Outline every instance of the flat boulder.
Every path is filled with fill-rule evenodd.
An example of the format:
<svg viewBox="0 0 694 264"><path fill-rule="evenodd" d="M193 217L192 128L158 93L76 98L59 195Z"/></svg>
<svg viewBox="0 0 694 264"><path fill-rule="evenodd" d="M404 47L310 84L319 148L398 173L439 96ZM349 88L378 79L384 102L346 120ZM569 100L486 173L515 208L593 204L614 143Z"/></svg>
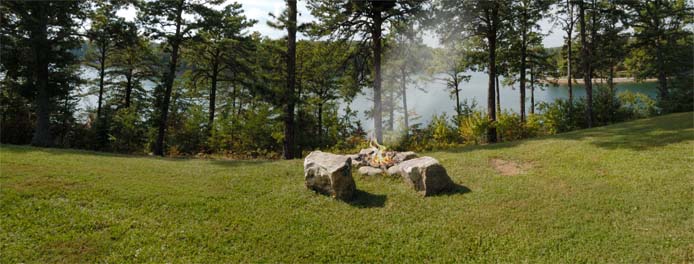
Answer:
<svg viewBox="0 0 694 264"><path fill-rule="evenodd" d="M431 157L422 157L405 161L397 165L398 169L393 172L399 172L405 182L421 195L428 196L452 189L454 184L448 175L444 167L435 159Z"/></svg>
<svg viewBox="0 0 694 264"><path fill-rule="evenodd" d="M370 176L374 176L378 175L383 174L384 171L381 169L368 166L363 166L358 169L358 172L363 175Z"/></svg>
<svg viewBox="0 0 694 264"><path fill-rule="evenodd" d="M406 152L398 152L394 157L395 160L399 162L408 161L406 160L414 159L418 157L416 153L412 151L408 151Z"/></svg>
<svg viewBox="0 0 694 264"><path fill-rule="evenodd" d="M389 176L397 176L401 175L401 171L400 164L396 164L390 167L386 170L386 174Z"/></svg>
<svg viewBox="0 0 694 264"><path fill-rule="evenodd" d="M313 151L305 159L304 163L305 181L306 187L317 192L328 195L341 200L347 200L351 199L355 192L356 186L351 173L351 169L352 161L350 157L317 151Z"/></svg>

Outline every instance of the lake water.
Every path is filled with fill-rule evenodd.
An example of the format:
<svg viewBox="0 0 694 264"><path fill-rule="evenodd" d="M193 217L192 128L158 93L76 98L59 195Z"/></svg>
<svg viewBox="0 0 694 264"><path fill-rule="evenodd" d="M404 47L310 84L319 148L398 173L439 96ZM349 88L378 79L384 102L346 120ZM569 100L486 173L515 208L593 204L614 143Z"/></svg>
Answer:
<svg viewBox="0 0 694 264"><path fill-rule="evenodd" d="M453 116L455 112L455 99L451 98L444 81L437 80L422 82L417 85L422 89L409 85L407 93L407 100L410 113L414 112L418 119L412 120L413 114L409 124L428 123L433 115L445 113L449 116ZM476 100L478 108L486 110L487 86L488 79L487 74L480 72L468 72L471 77L469 82L461 84L461 103L465 98L469 101ZM373 127L373 120L365 115L364 111L373 108L372 89L366 87L362 94L358 95L350 105L351 110L359 111L358 117L361 121L364 128L370 131ZM535 102L550 102L560 98L568 98L568 86L562 85L548 87L541 89L535 88ZM519 112L519 88L513 89L502 84L500 95L502 110ZM655 99L656 93L656 83L621 83L616 85L617 91L628 91L644 93ZM96 107L97 96L93 94L81 98L80 108L84 109ZM574 84L573 89L575 98L585 97L585 90L583 85ZM83 68L83 77L92 78L96 77L96 72L90 69ZM530 93L529 89L526 93L527 100L526 107L530 107ZM155 84L146 82L145 87L151 89ZM402 118L402 113L396 113L398 119ZM400 100L397 105L403 105ZM387 118L386 112L383 119Z"/></svg>
<svg viewBox="0 0 694 264"><path fill-rule="evenodd" d="M408 87L407 94L407 101L410 112L414 112L422 118L410 122L411 124L422 123L427 124L433 115L445 113L449 116L455 115L455 97L451 98L444 81L428 81L419 85L424 91L414 87ZM478 108L486 110L486 106L488 82L488 75L481 72L470 72L471 78L469 82L460 84L460 91L461 103L465 98L469 101L476 100ZM364 116L363 111L373 108L372 95L371 89L365 89L364 94L358 95L350 105L351 110L361 111L359 117L365 129L369 130L373 129L373 120ZM557 99L568 99L568 86L564 85L546 87L542 89L535 88L535 103L553 101ZM502 84L500 88L500 98L502 110L519 112L520 106L518 85L513 89ZM616 85L617 92L626 91L638 92L646 94L655 99L656 94L656 83L620 83ZM583 85L573 84L574 98L584 97L586 93ZM526 90L526 112L529 112L530 102L530 90ZM396 112L397 118L401 118L402 114ZM396 105L403 105L400 100ZM387 118L386 112L383 120ZM504 81L500 77L500 82Z"/></svg>

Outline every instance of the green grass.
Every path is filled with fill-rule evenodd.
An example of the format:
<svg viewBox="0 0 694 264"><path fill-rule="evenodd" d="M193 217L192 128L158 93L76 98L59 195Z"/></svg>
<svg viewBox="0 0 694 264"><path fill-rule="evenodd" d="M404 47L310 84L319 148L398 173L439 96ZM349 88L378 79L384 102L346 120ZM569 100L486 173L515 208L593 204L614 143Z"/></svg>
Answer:
<svg viewBox="0 0 694 264"><path fill-rule="evenodd" d="M30 262L177 262L370 262L374 261L403 262L629 262L694 262L694 113L683 113L530 140L428 153L443 164L454 181L470 190L423 199L397 179L354 176L359 191L357 199L349 204L310 192L303 185L302 161L223 161L123 156L92 152L3 145L0 149L0 263ZM531 165L523 175L501 176L488 163L494 157Z"/></svg>

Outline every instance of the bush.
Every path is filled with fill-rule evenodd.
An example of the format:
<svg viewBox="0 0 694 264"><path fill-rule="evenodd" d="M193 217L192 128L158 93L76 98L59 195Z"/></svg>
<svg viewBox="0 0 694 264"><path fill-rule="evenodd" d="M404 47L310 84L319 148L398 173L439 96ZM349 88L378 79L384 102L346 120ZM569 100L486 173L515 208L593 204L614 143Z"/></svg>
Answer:
<svg viewBox="0 0 694 264"><path fill-rule="evenodd" d="M542 124L544 132L548 134L553 134L565 132L586 127L584 115L585 111L585 102L583 99L572 102L573 104L568 102L568 100L558 99L553 102L542 102L538 104L538 111L540 115L538 122Z"/></svg>
<svg viewBox="0 0 694 264"><path fill-rule="evenodd" d="M492 124L484 113L480 111L475 111L468 116L461 118L458 128L458 132L461 137L467 142L473 142L477 145L486 141L486 131Z"/></svg>
<svg viewBox="0 0 694 264"><path fill-rule="evenodd" d="M650 117L658 114L660 110L656 106L656 101L652 99L648 96L642 93L626 91L618 94L618 99L621 103L621 107L620 111L624 114L625 119L633 119Z"/></svg>
<svg viewBox="0 0 694 264"><path fill-rule="evenodd" d="M614 90L603 86L597 86L594 90L593 106L594 126L605 125L610 124L621 121L626 119L625 114L619 111L621 106L620 102L617 98Z"/></svg>
<svg viewBox="0 0 694 264"><path fill-rule="evenodd" d="M133 153L140 152L144 152L144 145L146 141L146 126L135 107L126 108L117 110L112 119L110 133L108 137L110 144L112 150L118 152Z"/></svg>

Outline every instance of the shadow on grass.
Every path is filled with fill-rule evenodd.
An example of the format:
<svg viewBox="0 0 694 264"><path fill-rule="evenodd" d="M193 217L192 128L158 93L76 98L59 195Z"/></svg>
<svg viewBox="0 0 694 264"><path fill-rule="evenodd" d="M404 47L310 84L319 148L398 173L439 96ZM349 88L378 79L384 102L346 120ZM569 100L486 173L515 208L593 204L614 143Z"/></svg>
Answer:
<svg viewBox="0 0 694 264"><path fill-rule="evenodd" d="M472 192L472 190L467 187L466 186L455 183L453 183L453 186L448 190L431 196L446 196L461 195Z"/></svg>
<svg viewBox="0 0 694 264"><path fill-rule="evenodd" d="M360 208L380 208L384 207L387 199L386 195L374 194L360 190L356 190L353 199L346 202L352 206Z"/></svg>
<svg viewBox="0 0 694 264"><path fill-rule="evenodd" d="M629 122L599 127L591 130L571 132L564 135L560 135L558 139L577 140L582 140L586 138L592 138L591 144L597 147L611 150L615 149L646 150L653 148L658 148L677 143L694 140L694 114L690 112L688 113L681 113L646 119L642 119Z"/></svg>
<svg viewBox="0 0 694 264"><path fill-rule="evenodd" d="M555 135L548 135L527 139L493 144L468 146L457 148L434 151L434 152L457 153L462 153L480 150L497 150L514 147L537 140L541 140L550 138L560 140L584 140L589 139L588 142L597 147L605 149L619 149L642 150L661 147L686 141L694 140L694 113L689 112L685 113L679 113L662 116L619 123L587 129L576 130Z"/></svg>

